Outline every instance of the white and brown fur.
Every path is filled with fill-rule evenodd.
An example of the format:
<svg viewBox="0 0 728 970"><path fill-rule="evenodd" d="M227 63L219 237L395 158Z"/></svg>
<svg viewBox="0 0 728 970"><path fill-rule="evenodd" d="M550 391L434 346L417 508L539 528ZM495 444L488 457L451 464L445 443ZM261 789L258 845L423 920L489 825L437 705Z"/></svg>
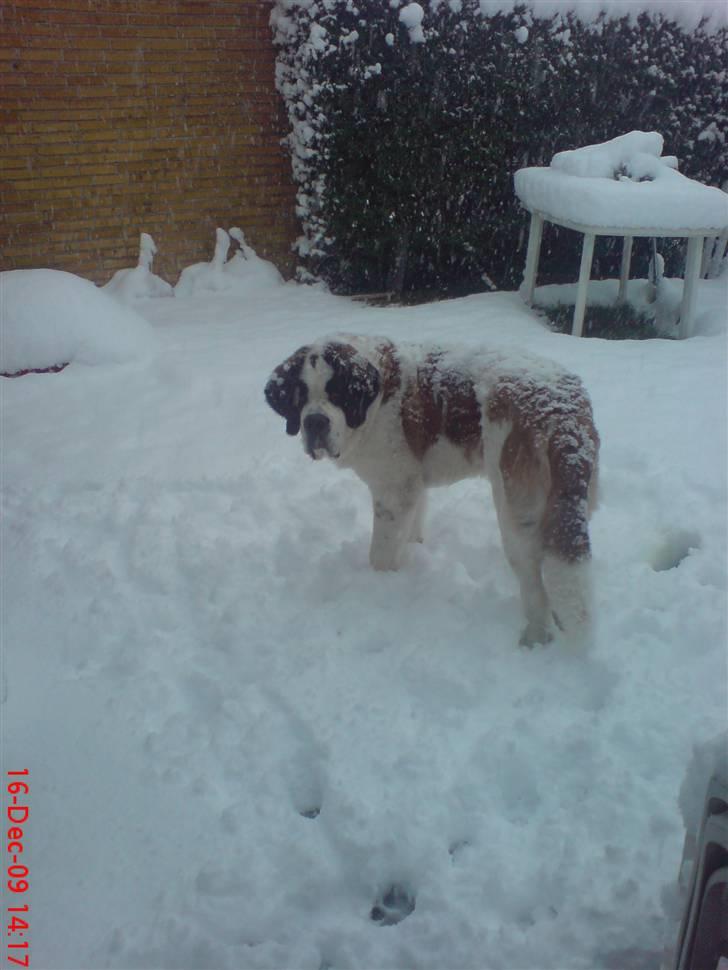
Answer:
<svg viewBox="0 0 728 970"><path fill-rule="evenodd" d="M589 398L579 379L551 362L525 354L443 346L397 345L385 338L336 335L300 348L273 371L264 391L269 405L286 419L288 434L301 432L305 451L314 459L329 457L340 467L352 468L370 488L373 505L373 529L369 559L376 570L397 570L409 541L422 541L426 489L477 475L490 479L505 553L518 579L527 623L520 642L528 645L552 640L554 622L568 633L582 634L590 616L588 519L595 502L599 440L594 424Z"/></svg>

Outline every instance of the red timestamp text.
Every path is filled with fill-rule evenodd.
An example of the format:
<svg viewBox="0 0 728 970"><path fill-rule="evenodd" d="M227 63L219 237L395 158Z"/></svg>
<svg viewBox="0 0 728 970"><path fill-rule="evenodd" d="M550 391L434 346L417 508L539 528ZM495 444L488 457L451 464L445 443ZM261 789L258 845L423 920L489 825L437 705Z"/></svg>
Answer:
<svg viewBox="0 0 728 970"><path fill-rule="evenodd" d="M17 771L8 771L6 781L7 804L6 815L7 853L5 871L5 885L10 896L6 911L7 964L11 966L30 967L30 906L22 900L30 887L30 869L24 860L26 848L26 828L30 814L29 799L30 789L28 768Z"/></svg>

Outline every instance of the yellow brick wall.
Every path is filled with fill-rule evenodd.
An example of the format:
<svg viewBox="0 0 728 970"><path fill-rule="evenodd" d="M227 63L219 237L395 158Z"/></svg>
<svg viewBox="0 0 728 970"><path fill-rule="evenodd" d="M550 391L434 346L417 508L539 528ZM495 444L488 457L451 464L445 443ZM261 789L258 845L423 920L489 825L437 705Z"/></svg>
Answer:
<svg viewBox="0 0 728 970"><path fill-rule="evenodd" d="M44 267L68 270L103 284L119 268L135 264L141 230L152 234L159 250L153 269L173 284L184 265L212 257L215 228L239 225L258 254L272 260L285 272L292 270L291 244L297 233L290 163L280 144L286 128L283 108L274 86L274 52L269 24L271 0L1 0L0 5L0 269Z"/></svg>

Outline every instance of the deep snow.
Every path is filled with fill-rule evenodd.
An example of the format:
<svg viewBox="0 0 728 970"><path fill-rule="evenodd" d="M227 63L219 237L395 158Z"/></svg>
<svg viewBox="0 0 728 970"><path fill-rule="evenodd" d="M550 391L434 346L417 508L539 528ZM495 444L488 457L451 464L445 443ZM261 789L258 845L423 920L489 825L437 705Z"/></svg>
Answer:
<svg viewBox="0 0 728 970"><path fill-rule="evenodd" d="M1 379L3 466L2 684L5 769L30 768L31 966L38 968L246 968L468 970L654 969L676 930L662 909L677 875L684 834L679 800L692 750L724 728L726 713L726 375L725 304L702 318L702 334L687 341L609 342L551 334L514 293L497 293L413 308L372 309L307 287L276 285L134 304L155 330L142 361L74 363L60 374ZM399 574L376 574L368 568L369 496L354 475L309 460L262 398L263 385L272 368L308 339L335 329L528 349L575 369L590 391L602 440L601 503L592 524L598 616L595 640L588 654L558 643L532 652L516 647L521 621L518 591L500 548L488 483L472 480L432 494L426 539ZM406 909L416 908L395 926L371 919L374 906Z"/></svg>

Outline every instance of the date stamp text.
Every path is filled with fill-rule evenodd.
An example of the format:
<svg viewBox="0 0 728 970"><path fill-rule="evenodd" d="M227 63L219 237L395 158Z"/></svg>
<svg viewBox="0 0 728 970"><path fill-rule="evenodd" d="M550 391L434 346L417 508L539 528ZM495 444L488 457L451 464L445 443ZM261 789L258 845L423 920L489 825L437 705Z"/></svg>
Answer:
<svg viewBox="0 0 728 970"><path fill-rule="evenodd" d="M26 847L26 829L30 813L29 801L30 789L29 769L17 771L8 771L6 779L7 802L6 819L6 860L4 876L8 902L5 914L5 932L7 943L7 963L9 967L18 966L28 968L30 964L30 908L27 894L30 887L30 874L28 865L23 861Z"/></svg>

